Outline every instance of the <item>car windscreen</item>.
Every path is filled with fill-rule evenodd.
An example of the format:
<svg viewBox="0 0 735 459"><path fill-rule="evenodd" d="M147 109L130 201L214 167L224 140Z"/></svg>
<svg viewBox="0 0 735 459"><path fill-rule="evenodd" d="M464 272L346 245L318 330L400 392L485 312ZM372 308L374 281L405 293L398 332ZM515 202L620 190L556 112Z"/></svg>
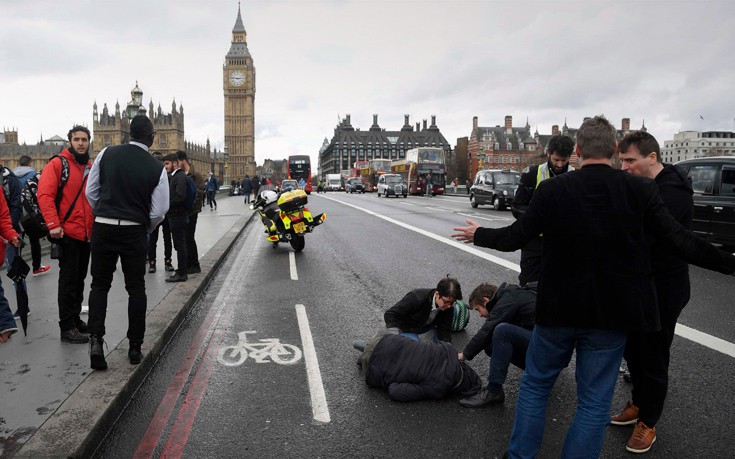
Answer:
<svg viewBox="0 0 735 459"><path fill-rule="evenodd" d="M514 173L508 173L498 172L493 174L494 180L496 185L515 185L519 184L520 180L520 174Z"/></svg>
<svg viewBox="0 0 735 459"><path fill-rule="evenodd" d="M390 177L386 177L386 182L392 184L401 183L402 181L401 177L397 176L388 176Z"/></svg>

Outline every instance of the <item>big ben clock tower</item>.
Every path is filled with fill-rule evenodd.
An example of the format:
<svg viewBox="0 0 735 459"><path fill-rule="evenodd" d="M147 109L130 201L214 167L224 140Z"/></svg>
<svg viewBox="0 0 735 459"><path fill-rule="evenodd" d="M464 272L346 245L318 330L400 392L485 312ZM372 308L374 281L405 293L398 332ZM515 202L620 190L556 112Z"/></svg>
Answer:
<svg viewBox="0 0 735 459"><path fill-rule="evenodd" d="M236 22L232 32L232 41L223 66L224 116L225 148L229 158L229 169L227 173L231 179L241 180L247 174L252 177L255 173L254 146L254 108L255 86L255 71L252 58L247 47L246 39L247 35L243 24L239 4Z"/></svg>

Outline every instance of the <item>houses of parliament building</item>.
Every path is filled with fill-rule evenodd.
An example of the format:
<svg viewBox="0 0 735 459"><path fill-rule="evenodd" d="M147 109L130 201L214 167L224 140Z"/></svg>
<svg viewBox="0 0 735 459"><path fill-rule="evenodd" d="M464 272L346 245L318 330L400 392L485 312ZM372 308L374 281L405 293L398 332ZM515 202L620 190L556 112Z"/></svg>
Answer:
<svg viewBox="0 0 735 459"><path fill-rule="evenodd" d="M186 152L193 168L206 176L210 170L216 175L221 183L229 183L230 177L239 180L247 174L252 176L255 172L254 145L254 117L255 69L246 42L246 34L239 6L229 51L226 55L223 70L224 121L225 151L212 150L208 138L205 143L196 143L186 140L184 125L184 106L174 100L168 113L150 100L148 107L143 106L143 92L137 83L131 91L130 101L123 110L118 102L112 112L104 102L101 112L95 100L93 108L91 153L92 160L104 147L125 143L129 140L129 126L131 118L139 114L147 115L153 123L156 133L150 152L159 152L164 155L181 150ZM18 167L20 156L27 155L33 159L31 166L40 171L49 159L69 146L67 139L57 136L45 140L41 138L36 145L19 144L17 128L0 130L0 158L9 170Z"/></svg>

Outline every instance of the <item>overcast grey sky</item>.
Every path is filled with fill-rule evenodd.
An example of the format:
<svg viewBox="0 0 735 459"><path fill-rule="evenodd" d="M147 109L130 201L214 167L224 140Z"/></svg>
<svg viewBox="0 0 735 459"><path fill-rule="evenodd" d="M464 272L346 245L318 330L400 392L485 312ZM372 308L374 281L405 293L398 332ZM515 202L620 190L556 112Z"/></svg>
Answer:
<svg viewBox="0 0 735 459"><path fill-rule="evenodd" d="M315 161L324 137L331 139L338 117L350 113L354 127L368 130L376 113L382 128L399 130L407 113L413 124L436 114L438 126L450 143L470 134L473 116L478 116L481 127L502 124L505 115L512 115L517 127L528 122L542 134L550 132L553 123L577 128L584 117L603 113L619 127L621 118L631 117L631 127L639 128L642 122L661 143L680 130L733 130L735 117L735 1L572 1L248 0L241 3L248 44L257 72L255 107L256 161L283 158L290 154L310 154ZM34 143L57 134L64 136L73 123L92 124L92 103L125 106L137 79L144 94L145 107L151 99L169 113L173 99L184 105L186 140L224 147L222 69L238 7L236 0L124 1L0 0L0 126L17 128L21 142Z"/></svg>

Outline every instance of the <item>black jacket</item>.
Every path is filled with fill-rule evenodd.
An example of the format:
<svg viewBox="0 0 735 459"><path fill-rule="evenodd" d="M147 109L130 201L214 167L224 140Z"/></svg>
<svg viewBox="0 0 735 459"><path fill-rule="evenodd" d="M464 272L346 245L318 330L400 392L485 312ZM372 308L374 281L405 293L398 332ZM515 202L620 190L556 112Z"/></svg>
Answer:
<svg viewBox="0 0 735 459"><path fill-rule="evenodd" d="M685 173L679 168L673 165L665 165L663 170L656 176L655 181L664 203L671 214L680 224L688 229L692 227L693 211L693 191ZM662 241L653 241L651 256L652 268L656 279L666 280L677 278L688 284L688 264L669 250Z"/></svg>
<svg viewBox="0 0 735 459"><path fill-rule="evenodd" d="M183 169L179 169L172 174L169 181L170 193L170 205L167 213L167 217L171 217L184 216L190 214L185 203L188 190L187 176Z"/></svg>
<svg viewBox="0 0 735 459"><path fill-rule="evenodd" d="M248 178L246 178L242 180L242 190L244 194L250 194L253 190L253 186L251 180Z"/></svg>
<svg viewBox="0 0 735 459"><path fill-rule="evenodd" d="M404 331L413 332L423 327L426 323L434 306L433 298L436 291L435 289L417 289L408 293L397 303L385 312L384 316L386 327L391 328L395 327ZM440 340L444 341L451 342L451 326L453 314L453 308L446 309L448 310L438 312L433 322L436 327L436 331Z"/></svg>
<svg viewBox="0 0 735 459"><path fill-rule="evenodd" d="M685 229L672 218L664 205L654 180L637 177L603 164L588 164L581 169L569 172L543 182L538 186L526 214L511 226L499 229L479 228L475 234L475 245L513 252L522 247L537 234L543 233L543 266L538 288L536 323L546 325L636 331L655 331L660 328L659 317L650 258L649 237L653 236L689 263L728 274L735 272L735 257L714 247Z"/></svg>
<svg viewBox="0 0 735 459"><path fill-rule="evenodd" d="M458 360L458 352L451 344L442 342L414 341L401 335L386 334L377 342L367 362L367 369L365 375L366 383L371 387L386 389L391 400L404 402L425 399L443 399L449 392L462 393L473 393L481 388L481 380L474 370L465 363Z"/></svg>
<svg viewBox="0 0 735 459"><path fill-rule="evenodd" d="M492 339L495 328L502 323L508 323L519 326L528 330L532 330L534 325L536 306L536 295L534 291L511 284L502 284L497 291L495 304L491 309L485 323L466 345L463 351L464 356L467 360L471 360L484 349L490 357L492 354Z"/></svg>

